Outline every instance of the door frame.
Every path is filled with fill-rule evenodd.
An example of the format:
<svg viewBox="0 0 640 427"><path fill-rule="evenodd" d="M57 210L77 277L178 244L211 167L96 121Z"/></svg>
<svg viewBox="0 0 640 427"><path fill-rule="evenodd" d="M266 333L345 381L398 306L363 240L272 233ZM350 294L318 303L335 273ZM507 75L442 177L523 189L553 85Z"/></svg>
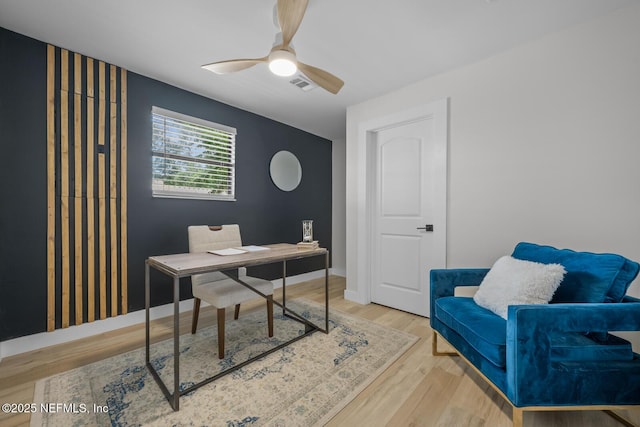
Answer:
<svg viewBox="0 0 640 427"><path fill-rule="evenodd" d="M374 230L375 232L375 212L377 167L376 162L376 132L401 124L426 119L434 119L434 141L439 162L438 184L436 188L437 209L434 213L433 221L443 232L438 239L444 250L443 258L437 268L446 268L448 165L448 98L446 98L359 123L357 130L357 146L359 154L357 162L357 208L356 239L355 243L357 258L353 264L357 270L354 275L347 272L348 279L355 276L356 286L349 286L345 293L345 298L363 304L371 304L371 288Z"/></svg>

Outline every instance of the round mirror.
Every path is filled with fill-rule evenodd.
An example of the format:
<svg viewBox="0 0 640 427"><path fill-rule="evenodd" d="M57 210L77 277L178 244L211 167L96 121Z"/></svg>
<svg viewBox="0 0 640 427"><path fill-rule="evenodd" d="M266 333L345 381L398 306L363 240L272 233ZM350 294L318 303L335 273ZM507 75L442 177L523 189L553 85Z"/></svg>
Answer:
<svg viewBox="0 0 640 427"><path fill-rule="evenodd" d="M288 151L278 151L272 158L270 164L270 175L273 182L278 188L284 191L292 191L298 186L301 181L302 175L302 169L299 161L295 155Z"/></svg>

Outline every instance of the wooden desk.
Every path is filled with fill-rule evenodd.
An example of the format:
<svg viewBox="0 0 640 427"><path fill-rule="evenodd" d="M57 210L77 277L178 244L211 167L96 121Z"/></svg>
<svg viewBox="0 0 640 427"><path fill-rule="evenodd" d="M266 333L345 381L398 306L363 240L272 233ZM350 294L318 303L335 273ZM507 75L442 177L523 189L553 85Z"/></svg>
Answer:
<svg viewBox="0 0 640 427"><path fill-rule="evenodd" d="M145 332L146 365L174 410L179 411L179 397L261 358L317 331L328 333L329 314L328 309L329 304L328 281L329 251L324 248L301 250L292 244L265 245L269 250L245 253L237 255L221 256L208 253L190 253L156 256L149 257L145 262ZM243 267L248 267L271 263L282 262L283 298L282 304L274 300L274 304L282 308L285 316L305 324L305 333L290 340L229 369L219 373L181 391L179 387L179 311L180 292L179 279L196 274L216 271L220 271L240 284L252 290L264 298L268 297L240 279L227 274L224 270L231 270ZM174 328L173 332L174 372L174 384L173 393L169 391L157 372L150 362L150 268L153 268L173 278ZM314 324L295 312L286 307L286 261L310 257L325 256L325 322L324 329Z"/></svg>

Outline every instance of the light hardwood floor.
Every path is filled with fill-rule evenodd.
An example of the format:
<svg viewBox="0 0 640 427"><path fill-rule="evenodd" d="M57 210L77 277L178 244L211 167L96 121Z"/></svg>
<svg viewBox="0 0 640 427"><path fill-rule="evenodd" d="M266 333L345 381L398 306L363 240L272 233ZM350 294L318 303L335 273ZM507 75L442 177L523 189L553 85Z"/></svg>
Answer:
<svg viewBox="0 0 640 427"><path fill-rule="evenodd" d="M431 332L428 319L375 304L363 306L344 299L345 279L332 276L330 280L330 307L381 324L408 332L420 337L419 341L392 365L327 424L332 427L355 426L475 426L499 427L511 425L511 407L459 358L446 356L436 357L431 355ZM38 379L144 346L144 325L141 324L28 353L7 358L0 362L0 403L32 403L35 383ZM601 411L525 413L524 426L548 426L612 427L621 425ZM322 280L315 280L287 287L287 298L305 297L320 302L324 299ZM155 341L171 337L172 319L160 319L152 323L152 335ZM0 413L0 426L21 426L29 424L29 416ZM215 324L215 312L208 307L201 310L200 325ZM183 333L189 333L191 312L181 314L181 328ZM640 426L640 410L623 414ZM243 305L243 311L263 306L260 301Z"/></svg>

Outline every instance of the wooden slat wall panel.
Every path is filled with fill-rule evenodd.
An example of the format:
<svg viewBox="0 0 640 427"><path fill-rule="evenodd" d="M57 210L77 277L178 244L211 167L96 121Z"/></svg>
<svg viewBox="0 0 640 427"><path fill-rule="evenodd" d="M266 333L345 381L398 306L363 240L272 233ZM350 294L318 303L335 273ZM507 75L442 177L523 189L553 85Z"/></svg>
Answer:
<svg viewBox="0 0 640 427"><path fill-rule="evenodd" d="M62 312L61 316L62 328L69 327L70 273L70 265L69 206L69 143L68 128L69 124L68 111L68 82L69 78L68 67L68 51L63 49L61 52L61 79L60 102L60 136L61 140L60 147L61 171L60 186L61 208L61 238L62 266Z"/></svg>
<svg viewBox="0 0 640 427"><path fill-rule="evenodd" d="M99 232L98 236L99 244L99 299L100 319L105 319L107 316L107 300L106 285L107 277L106 254L106 221L105 188L105 157L104 153L98 153L98 214Z"/></svg>
<svg viewBox="0 0 640 427"><path fill-rule="evenodd" d="M110 256L111 262L111 316L117 316L118 312L118 242L117 211L117 183L116 179L117 163L117 109L116 96L117 90L116 85L117 75L115 66L111 65L110 70L110 99L109 97L110 113L109 148L110 154L109 183L109 198L110 204L109 208L110 214L110 246L111 252Z"/></svg>
<svg viewBox="0 0 640 427"><path fill-rule="evenodd" d="M75 300L75 325L81 324L83 319L83 244L82 179L82 82L82 56L75 52L74 57L74 159L74 257L75 285L74 302Z"/></svg>
<svg viewBox="0 0 640 427"><path fill-rule="evenodd" d="M128 272L127 261L128 252L127 251L127 74L126 70L121 69L120 102L121 121L120 144L120 228L121 274L121 289L127 289L128 283L127 276ZM128 311L128 303L127 292L122 291L121 294L121 313L125 315Z"/></svg>
<svg viewBox="0 0 640 427"><path fill-rule="evenodd" d="M126 70L48 45L47 50L47 216L47 330L94 321L127 312L127 215L126 192L127 179L126 94Z"/></svg>
<svg viewBox="0 0 640 427"><path fill-rule="evenodd" d="M87 95L86 120L86 127L87 131L86 136L87 157L86 166L86 193L87 225L87 321L92 323L95 319L95 225L94 159L94 146L95 142L94 133L94 63L92 58L87 58L86 73L86 91Z"/></svg>
<svg viewBox="0 0 640 427"><path fill-rule="evenodd" d="M47 178L47 219L48 223L47 228L47 286L48 290L47 297L47 331L51 331L55 329L55 287L56 283L55 276L56 269L55 260L55 247L56 229L55 218L56 212L55 179L56 170L55 157L56 144L55 129L55 50L54 46L48 45L47 50Z"/></svg>
<svg viewBox="0 0 640 427"><path fill-rule="evenodd" d="M105 160L104 149L106 133L106 128L105 124L106 120L106 86L105 63L99 60L99 83L98 102L99 106L98 121L98 144L101 150L98 155L98 201L99 235L99 295L100 319L105 319L107 316L107 294L106 237L105 177Z"/></svg>

